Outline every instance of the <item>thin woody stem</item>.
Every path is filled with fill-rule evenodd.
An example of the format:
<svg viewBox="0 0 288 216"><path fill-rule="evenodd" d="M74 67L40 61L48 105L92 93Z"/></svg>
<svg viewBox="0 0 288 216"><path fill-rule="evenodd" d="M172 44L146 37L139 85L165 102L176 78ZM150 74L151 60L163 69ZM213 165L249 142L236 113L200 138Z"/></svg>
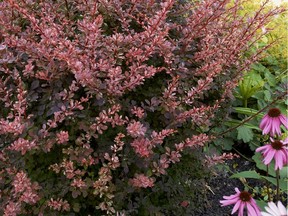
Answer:
<svg viewBox="0 0 288 216"><path fill-rule="evenodd" d="M69 9L69 5L67 0L65 0L66 14L66 15L68 19L70 18L69 11L70 13Z"/></svg>

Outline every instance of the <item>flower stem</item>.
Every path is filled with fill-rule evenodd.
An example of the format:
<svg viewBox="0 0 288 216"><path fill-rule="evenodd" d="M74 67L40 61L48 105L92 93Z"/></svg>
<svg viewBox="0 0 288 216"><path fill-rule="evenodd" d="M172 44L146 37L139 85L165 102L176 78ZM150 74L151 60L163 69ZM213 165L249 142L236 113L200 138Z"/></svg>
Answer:
<svg viewBox="0 0 288 216"><path fill-rule="evenodd" d="M268 201L271 202L271 195L269 189L269 183L266 179L267 193L268 197ZM266 167L266 174L268 177L269 168L268 164Z"/></svg>
<svg viewBox="0 0 288 216"><path fill-rule="evenodd" d="M249 100L245 99L243 101L243 105L246 109L247 107L248 101Z"/></svg>
<svg viewBox="0 0 288 216"><path fill-rule="evenodd" d="M279 175L279 169L277 169L276 172L276 182L277 186L276 184L277 188L277 192L276 197L277 201L281 200L279 198L280 193L279 180L280 176Z"/></svg>

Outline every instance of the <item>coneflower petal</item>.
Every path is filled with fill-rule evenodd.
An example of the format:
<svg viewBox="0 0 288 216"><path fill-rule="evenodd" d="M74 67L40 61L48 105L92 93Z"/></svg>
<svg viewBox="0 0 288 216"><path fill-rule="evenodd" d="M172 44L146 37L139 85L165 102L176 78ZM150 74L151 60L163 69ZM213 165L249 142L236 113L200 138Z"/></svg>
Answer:
<svg viewBox="0 0 288 216"><path fill-rule="evenodd" d="M279 215L280 212L279 212L277 207L275 203L271 202L268 202L269 209L268 207L265 207L265 210L269 213L275 215Z"/></svg>
<svg viewBox="0 0 288 216"><path fill-rule="evenodd" d="M288 215L288 209L285 208L283 204L279 201L278 202L276 207L276 204L272 202L268 202L268 206L265 207L266 212L261 212L261 215L264 216L284 216Z"/></svg>
<svg viewBox="0 0 288 216"><path fill-rule="evenodd" d="M258 216L257 210L249 203L245 204L247 205L248 215L254 216Z"/></svg>
<svg viewBox="0 0 288 216"><path fill-rule="evenodd" d="M262 131L265 127L265 126L269 120L270 116L269 118L268 114L266 114L261 121L259 126L261 130L262 128Z"/></svg>
<svg viewBox="0 0 288 216"><path fill-rule="evenodd" d="M269 151L267 155L264 159L265 160L263 160L265 165L269 164L272 160L276 152L275 150L270 150L272 151Z"/></svg>
<svg viewBox="0 0 288 216"><path fill-rule="evenodd" d="M238 208L239 209L241 202L241 200L238 200L234 206L231 214L235 214L233 213L237 212Z"/></svg>
<svg viewBox="0 0 288 216"><path fill-rule="evenodd" d="M239 206L238 216L243 216L244 215L244 211L245 203L241 201L240 208Z"/></svg>
<svg viewBox="0 0 288 216"><path fill-rule="evenodd" d="M276 134L281 135L280 123L281 125L279 117L276 118L276 117L272 119L271 122L272 126L271 124L272 137L273 136Z"/></svg>
<svg viewBox="0 0 288 216"><path fill-rule="evenodd" d="M272 124L272 122L269 118L269 122L268 120L267 123L264 128L263 130L263 134L267 134L271 132Z"/></svg>
<svg viewBox="0 0 288 216"><path fill-rule="evenodd" d="M277 151L275 154L275 170L278 169L282 169L283 167L283 158L280 152L281 151Z"/></svg>
<svg viewBox="0 0 288 216"><path fill-rule="evenodd" d="M288 211L287 213L287 210L284 206L280 201L278 201L277 205L278 207L279 212L280 210L280 215L287 215Z"/></svg>
<svg viewBox="0 0 288 216"><path fill-rule="evenodd" d="M288 128L288 118L282 114L279 116L279 119L282 125L283 124L286 128L287 130Z"/></svg>

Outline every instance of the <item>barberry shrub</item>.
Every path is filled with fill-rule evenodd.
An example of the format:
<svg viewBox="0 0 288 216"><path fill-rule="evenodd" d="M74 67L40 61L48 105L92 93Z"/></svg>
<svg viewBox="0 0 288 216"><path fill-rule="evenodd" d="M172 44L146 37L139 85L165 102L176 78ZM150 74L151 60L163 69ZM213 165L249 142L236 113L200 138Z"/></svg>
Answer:
<svg viewBox="0 0 288 216"><path fill-rule="evenodd" d="M164 176L177 174L170 185L184 185L180 191L188 187L198 187L200 184L190 184L184 173L194 170L203 171L204 156L201 152L202 147L215 137L208 132L225 117L232 97L232 92L243 72L257 59L263 48L251 54L249 50L261 35L255 33L275 15L282 11L278 8L263 12L264 5L250 17L239 17L240 1L230 4L228 0L182 1L167 0L157 1L128 0L40 1L5 0L0 2L0 94L1 98L0 135L1 144L0 159L0 215L44 215L107 214L122 213L143 215L150 214L145 203L158 211L165 196L145 202L157 184L157 191L165 194L169 184ZM185 166L178 166L180 170L172 171L180 160L185 162ZM188 208L187 199L177 206Z"/></svg>

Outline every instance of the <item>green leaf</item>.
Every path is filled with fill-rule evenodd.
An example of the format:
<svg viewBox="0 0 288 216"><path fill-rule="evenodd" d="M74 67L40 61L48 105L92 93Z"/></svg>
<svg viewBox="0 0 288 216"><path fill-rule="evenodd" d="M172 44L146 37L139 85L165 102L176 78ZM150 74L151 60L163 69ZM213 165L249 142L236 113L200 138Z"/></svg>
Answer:
<svg viewBox="0 0 288 216"><path fill-rule="evenodd" d="M227 138L220 138L222 139L217 139L213 141L216 146L222 146L220 147L224 150L228 150L228 151L232 150L233 145L234 143L233 139Z"/></svg>
<svg viewBox="0 0 288 216"><path fill-rule="evenodd" d="M265 36L264 35L261 39L265 44L268 43L268 38Z"/></svg>
<svg viewBox="0 0 288 216"><path fill-rule="evenodd" d="M278 65L279 64L276 58L272 55L269 55L265 57L265 59L269 65Z"/></svg>
<svg viewBox="0 0 288 216"><path fill-rule="evenodd" d="M153 173L151 169L148 169L146 173L146 174L148 177L152 176Z"/></svg>
<svg viewBox="0 0 288 216"><path fill-rule="evenodd" d="M257 206L259 206L263 212L264 210L265 212L265 208L263 208L267 206L267 202L266 202L262 200L255 200L257 204Z"/></svg>
<svg viewBox="0 0 288 216"><path fill-rule="evenodd" d="M252 151L255 151L259 146L257 142L259 141L255 142L254 140L249 142L249 146Z"/></svg>
<svg viewBox="0 0 288 216"><path fill-rule="evenodd" d="M234 174L229 178L243 178L260 179L264 179L268 181L274 185L276 186L277 185L276 178L272 177L263 176L259 174L254 170L252 171L245 171ZM287 191L287 179L279 179L279 188L283 191Z"/></svg>
<svg viewBox="0 0 288 216"><path fill-rule="evenodd" d="M288 178L288 167L287 166L283 167L280 171L280 177L283 178Z"/></svg>
<svg viewBox="0 0 288 216"><path fill-rule="evenodd" d="M257 102L259 109L261 109L267 106L267 103L263 100L258 100Z"/></svg>
<svg viewBox="0 0 288 216"><path fill-rule="evenodd" d="M262 65L263 64L258 63L256 63L252 65L251 68L256 71L261 72L262 72L267 68Z"/></svg>
<svg viewBox="0 0 288 216"><path fill-rule="evenodd" d="M257 114L258 110L253 109L249 108L239 107L233 107L233 108L235 111L236 112L240 114L243 114L251 116L252 115L256 115L256 114L260 117L262 118L264 115L264 113L261 113Z"/></svg>
<svg viewBox="0 0 288 216"><path fill-rule="evenodd" d="M267 101L270 101L271 99L271 95L270 91L266 90L264 92L265 97L263 98Z"/></svg>
<svg viewBox="0 0 288 216"><path fill-rule="evenodd" d="M256 93L251 97L254 98L255 98L259 100L263 100L264 99L264 95L263 91L260 91Z"/></svg>
<svg viewBox="0 0 288 216"><path fill-rule="evenodd" d="M261 154L262 153L256 152L254 156L251 158L255 161L257 168L262 170L266 172L267 170L267 166L262 162L263 158ZM273 161L269 164L268 169L268 174L275 177L276 175L274 168L274 161Z"/></svg>
<svg viewBox="0 0 288 216"><path fill-rule="evenodd" d="M240 140L242 139L245 143L247 143L253 139L253 134L252 129L251 129L247 127L242 125L243 126L238 127L237 130L238 132L237 139Z"/></svg>
<svg viewBox="0 0 288 216"><path fill-rule="evenodd" d="M252 171L245 171L234 174L231 176L229 177L232 178L250 178L257 179L261 179L261 175L260 175L254 170Z"/></svg>
<svg viewBox="0 0 288 216"><path fill-rule="evenodd" d="M74 211L75 212L79 212L80 210L80 204L78 203L74 203L73 202L72 207Z"/></svg>
<svg viewBox="0 0 288 216"><path fill-rule="evenodd" d="M265 75L264 73L265 77L265 78L268 82L270 86L274 87L276 85L276 81L275 76L268 71L266 71Z"/></svg>

